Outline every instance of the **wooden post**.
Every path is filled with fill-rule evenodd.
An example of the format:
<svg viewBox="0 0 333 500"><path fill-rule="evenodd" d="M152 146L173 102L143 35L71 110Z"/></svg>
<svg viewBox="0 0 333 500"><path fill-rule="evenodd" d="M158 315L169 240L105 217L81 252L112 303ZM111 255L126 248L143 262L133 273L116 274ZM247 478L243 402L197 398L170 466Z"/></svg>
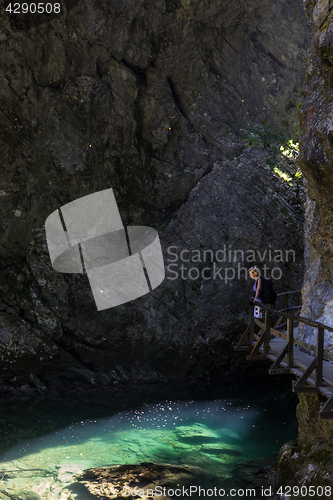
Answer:
<svg viewBox="0 0 333 500"><path fill-rule="evenodd" d="M270 335L271 323L271 314L269 311L265 311L265 330L264 334L265 336L264 343L264 347L263 351L264 355L267 355L269 350Z"/></svg>
<svg viewBox="0 0 333 500"><path fill-rule="evenodd" d="M289 294L285 294L285 301L284 299L285 305L284 303L285 312L288 313L289 299Z"/></svg>
<svg viewBox="0 0 333 500"><path fill-rule="evenodd" d="M317 327L317 355L316 380L316 387L322 387L323 383L322 379L323 373L323 366L324 344L324 329L322 325L321 325Z"/></svg>
<svg viewBox="0 0 333 500"><path fill-rule="evenodd" d="M287 318L287 326L288 344L288 348L287 359L288 369L292 368L293 366L293 346L294 348L293 341L294 341L293 336L293 319L289 318Z"/></svg>
<svg viewBox="0 0 333 500"><path fill-rule="evenodd" d="M250 305L250 326L249 339L250 343L254 341L254 307L255 307L253 302L251 300Z"/></svg>

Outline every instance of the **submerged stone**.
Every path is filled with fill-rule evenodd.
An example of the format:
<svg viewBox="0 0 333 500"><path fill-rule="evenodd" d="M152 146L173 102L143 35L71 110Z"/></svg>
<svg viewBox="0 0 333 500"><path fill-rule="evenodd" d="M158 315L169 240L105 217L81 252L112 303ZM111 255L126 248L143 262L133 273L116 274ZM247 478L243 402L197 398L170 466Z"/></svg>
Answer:
<svg viewBox="0 0 333 500"><path fill-rule="evenodd" d="M215 431L203 424L196 423L190 426L181 426L174 430L179 438L188 439L202 438L204 439L208 438L214 440L219 439L219 434Z"/></svg>
<svg viewBox="0 0 333 500"><path fill-rule="evenodd" d="M231 457L239 457L243 455L244 454L240 451L235 449L230 448L224 444L220 443L212 444L207 444L201 447L200 451L211 454L216 455L227 455Z"/></svg>
<svg viewBox="0 0 333 500"><path fill-rule="evenodd" d="M4 500L10 499L13 500L42 500L42 497L36 493L32 491L20 490L15 491L9 490L11 491L2 490L0 493L0 498Z"/></svg>
<svg viewBox="0 0 333 500"><path fill-rule="evenodd" d="M221 436L224 438L228 437L233 439L240 440L241 438L236 432L230 429L226 428L221 428L216 431L220 436Z"/></svg>
<svg viewBox="0 0 333 500"><path fill-rule="evenodd" d="M90 493L94 496L105 499L110 499L132 497L142 500L146 500L153 496L153 491L159 491L158 486L161 490L161 494L157 497L162 500L168 500L172 498L171 492L177 488L188 485L193 485L201 477L209 476L202 469L184 465L180 466L167 464L143 463L134 465L132 464L93 469L87 471L78 478L78 482L84 485Z"/></svg>

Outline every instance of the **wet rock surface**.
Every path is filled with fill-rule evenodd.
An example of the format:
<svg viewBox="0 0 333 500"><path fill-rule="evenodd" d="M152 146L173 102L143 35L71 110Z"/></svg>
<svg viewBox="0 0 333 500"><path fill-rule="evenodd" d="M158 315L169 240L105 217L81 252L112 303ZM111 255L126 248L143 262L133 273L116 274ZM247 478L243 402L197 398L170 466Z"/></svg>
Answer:
<svg viewBox="0 0 333 500"><path fill-rule="evenodd" d="M255 499L262 498L262 488L272 487L272 477L274 473L271 466L266 466L267 460L255 461L239 464L234 470L234 475L230 480L230 474L226 475L227 480L206 471L202 468L189 465L179 465L149 462L134 464L128 464L94 468L82 472L81 466L70 466L66 465L57 471L54 478L45 479L41 474L40 479L40 484L28 489L21 486L22 478L17 477L18 488L10 487L0 489L0 500L16 499L31 500L38 500L50 495L54 498L64 498L71 500L77 498L81 500L125 498L149 499L153 496L152 491L158 498L167 499L174 498L174 493L176 489L176 496L183 498L190 496L196 499L202 497L202 491L214 492L214 489L227 492L232 488L237 488L241 491L247 487L252 490L251 497Z"/></svg>
<svg viewBox="0 0 333 500"><path fill-rule="evenodd" d="M113 467L92 469L79 476L78 480L94 497L113 498L125 498L129 492L136 498L144 499L151 498L151 491L162 492L158 496L163 499L174 498L173 491L177 489L177 497L186 498L192 486L191 497L198 498L204 493L198 494L199 488L214 492L214 488L227 492L230 487L230 481L224 483L222 477L216 478L200 468L186 465L178 466L167 464L156 464L151 462L134 465L124 465ZM261 498L262 488L271 487L273 493L272 482L273 469L269 466L261 468L263 464L255 461L246 464L240 464L237 468L238 483L235 475L233 479L233 487L238 488L242 492L241 486L245 485L252 490L252 498ZM71 486L72 492L79 491L76 485Z"/></svg>
<svg viewBox="0 0 333 500"><path fill-rule="evenodd" d="M103 495L104 498L118 498L124 496L130 491L131 495L144 500L153 496L147 490L154 490L159 487L162 493L160 498L165 499L171 499L173 495L169 495L167 491L188 486L197 482L199 478L201 478L209 475L199 468L188 466L179 466L166 464L142 463L135 465L123 465L114 467L93 469L87 471L78 478L78 481L85 486L92 495L99 497ZM165 487L165 493L162 491Z"/></svg>

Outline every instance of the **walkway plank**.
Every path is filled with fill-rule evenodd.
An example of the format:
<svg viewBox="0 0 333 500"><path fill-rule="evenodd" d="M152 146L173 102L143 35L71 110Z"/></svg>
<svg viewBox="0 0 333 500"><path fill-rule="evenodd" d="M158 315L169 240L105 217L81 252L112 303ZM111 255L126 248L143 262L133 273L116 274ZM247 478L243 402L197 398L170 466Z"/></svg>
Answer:
<svg viewBox="0 0 333 500"><path fill-rule="evenodd" d="M315 376L313 372L306 381L310 384L307 391L307 386L303 386L301 392L316 392L318 391L328 398L333 397L333 365L329 362L324 360L323 365L323 387L316 388L315 383ZM294 347L294 365L289 371L285 359L280 363L281 371L277 369L275 373L291 373L300 378L308 367L312 362L315 357L303 351L302 352L296 344ZM275 338L270 341L270 348L266 358L274 362L275 362L281 352L287 343L285 340L279 338ZM259 350L258 359L261 353L261 359L265 359L262 353L262 349ZM326 418L331 418L326 414ZM254 347L255 342L251 343ZM333 418L333 411L332 413L332 420Z"/></svg>
<svg viewBox="0 0 333 500"><path fill-rule="evenodd" d="M294 368L298 367L305 371L315 357L301 350L296 344L294 347ZM282 350L286 344L286 341L276 338L270 341L271 348L267 356L271 361L275 361ZM325 360L323 362L323 380L329 385L333 387L333 364ZM287 363L284 361L280 363L284 368L287 367ZM299 375L296 372L295 375ZM314 382L314 375L313 380ZM293 371L293 369L290 370Z"/></svg>

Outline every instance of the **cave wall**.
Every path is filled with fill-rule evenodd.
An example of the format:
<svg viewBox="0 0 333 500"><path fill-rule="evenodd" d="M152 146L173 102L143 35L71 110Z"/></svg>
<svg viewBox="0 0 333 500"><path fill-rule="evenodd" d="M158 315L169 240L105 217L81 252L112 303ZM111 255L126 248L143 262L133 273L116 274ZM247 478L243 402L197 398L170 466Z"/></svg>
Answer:
<svg viewBox="0 0 333 500"><path fill-rule="evenodd" d="M177 246L177 250L217 251L224 248L247 251L295 250L295 259L279 263L284 275L277 284L277 292L300 287L303 278L302 187L298 181L291 185L270 169L270 152L252 150L243 154L244 144L239 138L242 131L266 118L276 130L293 135L307 43L307 28L301 0L275 1L201 2L197 0L119 1L83 0L64 3L71 8L47 23L20 22L7 14L1 18L0 55L1 168L0 326L1 392L24 394L88 382L95 384L192 380L222 373L245 364L242 355L233 353L232 344L244 330L248 314L248 300L252 286L244 269L240 278L224 282L223 272L213 280L168 279L153 293L113 309L97 312L86 276L57 274L50 266L43 225L47 215L75 198L112 186L124 224L150 224L158 228L167 265L169 245ZM282 170L296 171L283 157L275 160ZM201 272L206 263L194 263ZM237 271L238 261L230 263Z"/></svg>
<svg viewBox="0 0 333 500"><path fill-rule="evenodd" d="M93 0L67 1L63 5L63 14L48 22L34 24L4 12L0 22L0 60L1 164L0 265L4 266L23 259L31 236L31 229L42 226L47 216L58 207L78 197L109 187L113 187L125 223L152 223L167 217L185 201L200 178L210 171L216 160L232 158L241 151L239 144L240 131L266 118L281 132L293 134L307 44L307 28L301 0L229 1L167 0L143 1Z"/></svg>
<svg viewBox="0 0 333 500"><path fill-rule="evenodd" d="M253 281L249 279L247 269L254 264L252 251L257 264L260 256L269 273L274 271L275 288L278 293L290 289L300 289L303 277L303 238L302 185L295 183L291 186L269 167L266 152L253 150L241 154L237 159L216 162L211 172L201 179L172 220L164 227L158 227L166 268L166 277L162 284L150 293L128 303L98 312L86 275L59 273L52 269L48 253L44 228L33 230L25 262L4 268L0 277L0 392L23 394L52 388L58 389L74 383L102 384L193 381L204 379L221 380L228 371L230 377L241 369L252 373L255 368L244 361L244 354L233 352L233 346L248 324L248 299L252 294ZM281 160L279 167L286 170L287 164ZM278 252L278 260L274 261L274 251ZM251 261L246 260L249 250ZM286 252L293 252L287 259Z"/></svg>
<svg viewBox="0 0 333 500"><path fill-rule="evenodd" d="M303 291L303 304L302 315L321 322L333 327L333 269L332 265L333 243L332 223L333 219L333 179L332 118L333 114L332 101L332 89L333 27L331 2L325 1L304 1L310 29L311 41L307 62L306 82L304 86L301 113L300 165L306 179L307 197L306 207L305 244L305 260L306 270ZM300 336L307 342L315 344L316 340L316 333L313 328L303 325ZM333 349L333 338L332 333L325 331L325 346L331 353Z"/></svg>

